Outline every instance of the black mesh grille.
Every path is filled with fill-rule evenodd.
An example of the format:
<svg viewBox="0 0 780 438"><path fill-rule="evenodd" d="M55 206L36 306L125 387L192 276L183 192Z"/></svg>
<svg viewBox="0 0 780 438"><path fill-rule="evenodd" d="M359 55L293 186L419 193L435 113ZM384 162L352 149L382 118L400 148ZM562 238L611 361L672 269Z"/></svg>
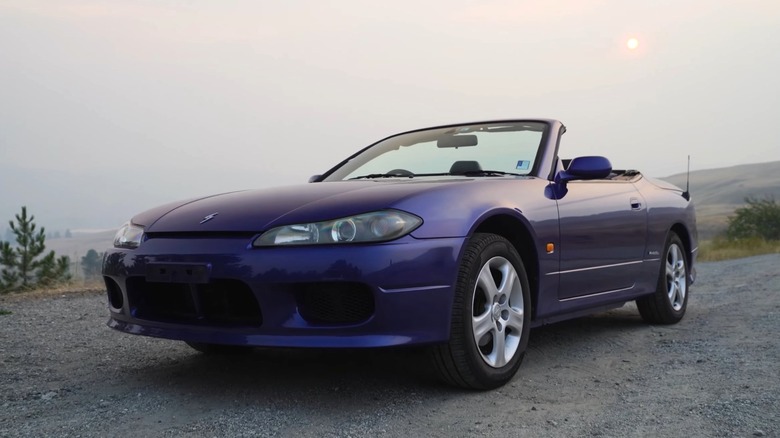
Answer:
<svg viewBox="0 0 780 438"><path fill-rule="evenodd" d="M194 324L229 326L262 325L262 316L258 303L248 286L238 280L215 280L202 284L151 282L142 277L134 277L127 280L128 300L132 314L135 318L157 321L178 322Z"/></svg>
<svg viewBox="0 0 780 438"><path fill-rule="evenodd" d="M296 296L299 314L307 321L313 323L344 324L351 324L363 322L374 314L374 299L370 289L365 284L346 282L324 282L298 285Z"/></svg>

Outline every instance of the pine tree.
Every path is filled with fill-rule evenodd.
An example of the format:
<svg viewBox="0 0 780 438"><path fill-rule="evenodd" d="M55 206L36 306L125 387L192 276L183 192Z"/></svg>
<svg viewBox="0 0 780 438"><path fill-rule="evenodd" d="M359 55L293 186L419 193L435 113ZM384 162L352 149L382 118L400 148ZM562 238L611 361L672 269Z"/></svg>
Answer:
<svg viewBox="0 0 780 438"><path fill-rule="evenodd" d="M54 251L50 251L47 255L37 262L36 275L36 286L50 286L60 281L71 279L70 278L69 270L70 266L70 261L68 257L64 256L56 258Z"/></svg>
<svg viewBox="0 0 780 438"><path fill-rule="evenodd" d="M81 259L81 263L85 278L88 279L96 278L100 275L102 266L102 255L95 250L91 248Z"/></svg>
<svg viewBox="0 0 780 438"><path fill-rule="evenodd" d="M0 264L3 268L0 272L0 292L7 292L13 290L25 290L30 289L37 285L46 286L58 281L70 279L68 271L70 262L67 256L56 258L55 251L51 251L42 258L38 259L45 251L45 230L42 226L36 233L36 226L33 215L28 217L26 207L22 206L22 213L15 215L16 223L9 221L10 226L16 241L16 246L12 248L9 242L3 242L0 248Z"/></svg>
<svg viewBox="0 0 780 438"><path fill-rule="evenodd" d="M0 245L0 265L2 268L0 271L0 293L4 293L13 289L16 285L18 283L19 277L14 267L17 265L17 254L11 247L9 242L2 242Z"/></svg>
<svg viewBox="0 0 780 438"><path fill-rule="evenodd" d="M27 289L31 287L34 282L35 258L42 254L45 249L45 229L42 227L36 235L36 227L33 216L27 217L26 207L22 207L22 213L16 215L17 225L13 221L9 221L10 226L16 237L17 245L16 252L18 257L16 266L22 289Z"/></svg>

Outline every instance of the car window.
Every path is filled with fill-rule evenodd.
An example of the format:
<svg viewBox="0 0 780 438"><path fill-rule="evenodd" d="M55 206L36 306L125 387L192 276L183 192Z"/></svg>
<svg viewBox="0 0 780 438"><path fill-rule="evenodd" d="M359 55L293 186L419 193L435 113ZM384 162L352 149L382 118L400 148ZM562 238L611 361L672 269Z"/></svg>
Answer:
<svg viewBox="0 0 780 438"><path fill-rule="evenodd" d="M361 177L379 177L388 174L401 177L447 174L460 174L477 175L479 171L494 171L527 176L532 170L546 125L539 122L517 122L458 126L413 132L389 138L378 143L357 156L332 173L326 180L343 180Z"/></svg>

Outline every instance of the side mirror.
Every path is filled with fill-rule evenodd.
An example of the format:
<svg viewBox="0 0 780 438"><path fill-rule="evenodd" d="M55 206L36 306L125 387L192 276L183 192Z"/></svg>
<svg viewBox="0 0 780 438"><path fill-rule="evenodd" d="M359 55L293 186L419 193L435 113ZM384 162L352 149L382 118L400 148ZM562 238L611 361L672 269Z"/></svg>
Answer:
<svg viewBox="0 0 780 438"><path fill-rule="evenodd" d="M308 179L308 183L310 183L319 182L319 181L322 176L322 175L317 174L312 176Z"/></svg>
<svg viewBox="0 0 780 438"><path fill-rule="evenodd" d="M612 166L610 162L607 158L600 156L586 156L574 158L570 163L567 169L560 172L555 176L555 181L559 183L565 183L574 180L585 180L600 179L608 177L612 170Z"/></svg>

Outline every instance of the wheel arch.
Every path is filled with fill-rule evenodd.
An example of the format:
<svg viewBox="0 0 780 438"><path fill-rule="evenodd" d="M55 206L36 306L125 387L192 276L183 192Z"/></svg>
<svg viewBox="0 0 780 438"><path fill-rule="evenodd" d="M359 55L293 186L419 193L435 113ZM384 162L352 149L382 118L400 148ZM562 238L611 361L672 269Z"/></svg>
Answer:
<svg viewBox="0 0 780 438"><path fill-rule="evenodd" d="M499 213L485 218L474 228L470 234L479 233L489 233L498 235L508 240L516 250L522 259L529 281L532 312L532 320L536 312L539 290L539 256L535 242L534 236L529 225L521 219L513 215L503 213Z"/></svg>
<svg viewBox="0 0 780 438"><path fill-rule="evenodd" d="M684 246L684 253L690 267L693 265L692 254L692 239L689 231L686 226L681 223L675 223L670 229L670 233L672 232L676 234L681 240Z"/></svg>

